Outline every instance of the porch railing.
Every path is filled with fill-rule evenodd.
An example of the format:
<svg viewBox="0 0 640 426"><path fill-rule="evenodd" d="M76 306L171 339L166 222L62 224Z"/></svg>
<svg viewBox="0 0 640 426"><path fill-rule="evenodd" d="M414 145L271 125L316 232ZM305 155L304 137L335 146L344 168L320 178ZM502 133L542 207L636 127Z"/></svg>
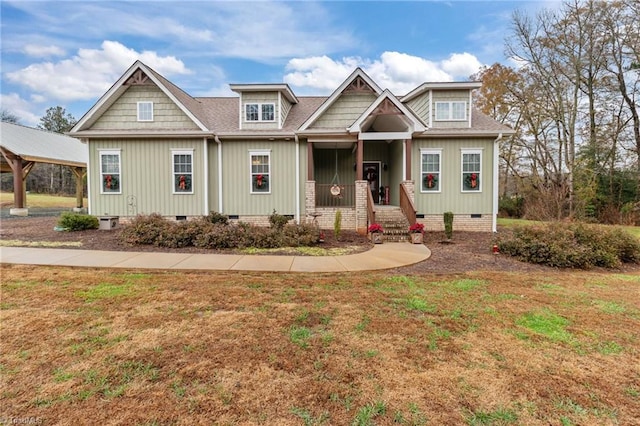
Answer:
<svg viewBox="0 0 640 426"><path fill-rule="evenodd" d="M367 211L368 225L370 225L376 223L375 216L376 212L375 205L373 198L372 193L367 187Z"/></svg>
<svg viewBox="0 0 640 426"><path fill-rule="evenodd" d="M316 184L316 207L355 207L355 184L347 185L339 185L340 189L340 194L336 196L332 194L331 190L333 186L332 184Z"/></svg>
<svg viewBox="0 0 640 426"><path fill-rule="evenodd" d="M414 204L409 196L405 187L403 184L400 184L400 207L404 214L408 220L410 225L416 224L416 210Z"/></svg>

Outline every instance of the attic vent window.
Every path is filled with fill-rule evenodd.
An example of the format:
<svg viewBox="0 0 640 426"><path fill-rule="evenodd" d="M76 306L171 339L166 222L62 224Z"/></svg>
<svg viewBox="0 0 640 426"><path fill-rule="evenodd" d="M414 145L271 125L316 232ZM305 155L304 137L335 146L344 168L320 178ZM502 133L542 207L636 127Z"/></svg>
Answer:
<svg viewBox="0 0 640 426"><path fill-rule="evenodd" d="M146 101L144 102L137 102L137 121L153 121L154 117L153 110L153 102Z"/></svg>

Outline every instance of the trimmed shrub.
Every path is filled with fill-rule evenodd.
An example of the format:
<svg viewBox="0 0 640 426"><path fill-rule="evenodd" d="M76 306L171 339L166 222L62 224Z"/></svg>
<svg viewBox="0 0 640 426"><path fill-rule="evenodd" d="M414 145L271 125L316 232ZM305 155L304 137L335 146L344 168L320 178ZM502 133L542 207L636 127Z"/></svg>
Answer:
<svg viewBox="0 0 640 426"><path fill-rule="evenodd" d="M511 236L500 243L501 252L511 255L527 262L562 268L574 268L587 269L595 266L610 268L618 267L622 263L640 263L640 241L622 229L598 225L550 223L544 225L515 227Z"/></svg>
<svg viewBox="0 0 640 426"><path fill-rule="evenodd" d="M341 232L342 218L342 214L340 209L339 208L336 212L334 222L334 235L336 240L339 240Z"/></svg>
<svg viewBox="0 0 640 426"><path fill-rule="evenodd" d="M271 227L277 229L281 229L288 223L290 219L287 217L283 215L277 214L276 210L274 209L272 214L269 217L269 221L271 225Z"/></svg>
<svg viewBox="0 0 640 426"><path fill-rule="evenodd" d="M131 222L124 226L122 233L120 235L121 240L127 244L138 245L157 245L159 238L164 232L165 234L172 224L157 213L153 213L149 215L137 215Z"/></svg>
<svg viewBox="0 0 640 426"><path fill-rule="evenodd" d="M140 215L125 226L121 234L122 241L129 244L151 244L163 247L176 248L192 246L208 249L225 249L255 247L260 248L272 248L306 246L314 245L317 241L317 228L312 224L301 225L294 223L268 228L243 223L231 224L222 220L211 220L221 216L210 215L197 220L175 222L162 218L158 213L146 216Z"/></svg>
<svg viewBox="0 0 640 426"><path fill-rule="evenodd" d="M204 219L209 222L214 224L218 224L227 225L229 222L228 216L222 214L214 211L211 211L207 217Z"/></svg>
<svg viewBox="0 0 640 426"><path fill-rule="evenodd" d="M79 231L91 229L99 229L99 221L97 217L85 214L74 213L70 212L63 212L58 221L58 226L65 229L69 231Z"/></svg>

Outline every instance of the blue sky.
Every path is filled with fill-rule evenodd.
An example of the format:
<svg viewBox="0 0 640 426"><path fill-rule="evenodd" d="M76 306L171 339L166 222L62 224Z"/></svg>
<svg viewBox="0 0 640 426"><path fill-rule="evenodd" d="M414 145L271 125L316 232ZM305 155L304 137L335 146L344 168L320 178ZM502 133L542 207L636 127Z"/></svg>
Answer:
<svg viewBox="0 0 640 426"><path fill-rule="evenodd" d="M504 41L509 32L512 13L517 10L533 15L543 8L557 5L556 1L495 1L329 2L133 1L1 1L1 108L19 117L23 125L36 126L48 107L61 105L78 120L138 58L193 96L234 96L227 86L231 83L288 83L297 95L328 95L359 65L381 86L400 96L425 81L465 80L481 66L498 62L510 64L504 54Z"/></svg>

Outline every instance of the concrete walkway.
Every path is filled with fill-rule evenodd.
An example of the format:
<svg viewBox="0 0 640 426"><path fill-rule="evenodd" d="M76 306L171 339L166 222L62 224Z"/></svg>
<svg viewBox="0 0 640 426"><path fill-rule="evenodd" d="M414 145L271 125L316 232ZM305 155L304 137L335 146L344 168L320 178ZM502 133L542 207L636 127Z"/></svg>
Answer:
<svg viewBox="0 0 640 426"><path fill-rule="evenodd" d="M263 255L202 254L147 252L94 251L87 250L16 247L0 247L0 264L21 264L90 267L144 269L193 270L246 271L294 272L351 272L371 270L389 269L418 263L430 257L431 252L425 245L405 243L388 243L375 245L371 250L362 253L339 256L285 256Z"/></svg>

